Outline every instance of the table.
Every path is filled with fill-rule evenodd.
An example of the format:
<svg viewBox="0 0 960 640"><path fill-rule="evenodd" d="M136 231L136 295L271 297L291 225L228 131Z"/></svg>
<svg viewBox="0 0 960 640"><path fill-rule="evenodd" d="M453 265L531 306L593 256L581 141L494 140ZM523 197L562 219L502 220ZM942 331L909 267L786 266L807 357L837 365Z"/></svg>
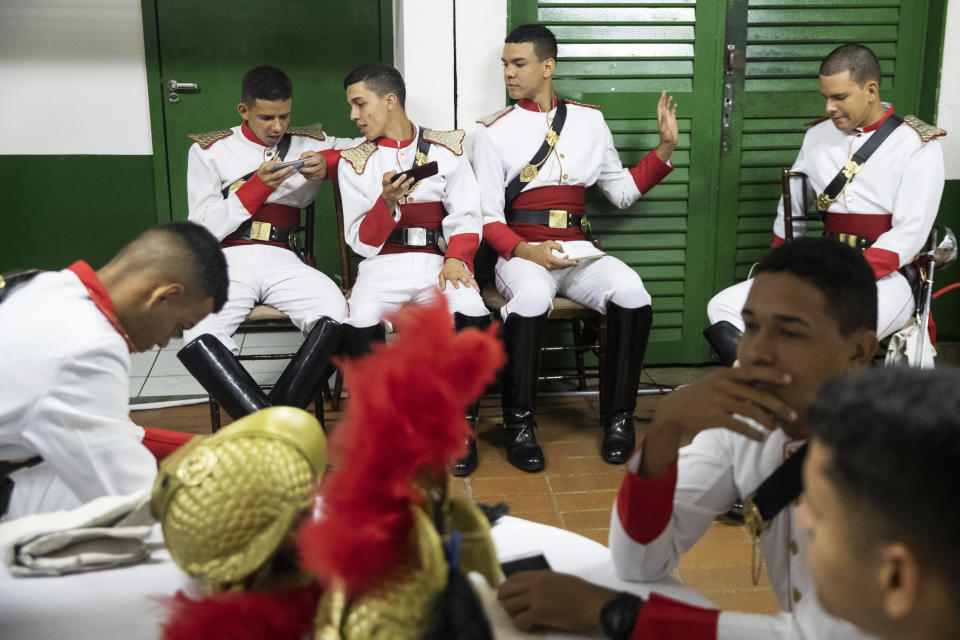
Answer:
<svg viewBox="0 0 960 640"><path fill-rule="evenodd" d="M56 577L12 578L4 566L0 564L0 638L7 640L48 640L62 638L73 640L98 640L121 637L130 640L157 640L166 614L161 599L181 589L192 595L197 592L196 586L172 561L167 551L160 546L149 562L117 569ZM568 531L506 515L493 527L492 534L501 560L542 552L553 568L613 588L646 596L651 590L698 606L712 606L707 599L670 579L654 583L627 583L616 578L609 551L604 545ZM524 634L513 628L505 612L498 606L492 593L483 597L492 625L500 631L498 638L545 638L552 640L596 638L600 636L554 633ZM159 546L161 535L158 524L149 539Z"/></svg>

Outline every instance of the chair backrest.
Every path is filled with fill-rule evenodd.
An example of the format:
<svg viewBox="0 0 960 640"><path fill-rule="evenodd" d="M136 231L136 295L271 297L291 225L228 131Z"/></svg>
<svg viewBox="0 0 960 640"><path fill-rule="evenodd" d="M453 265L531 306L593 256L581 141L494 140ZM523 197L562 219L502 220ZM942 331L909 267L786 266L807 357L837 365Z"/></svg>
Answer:
<svg viewBox="0 0 960 640"><path fill-rule="evenodd" d="M297 233L302 232L304 233L301 245L295 251L299 258L306 264L312 267L316 268L316 257L314 252L315 222L315 204L312 200L303 210L304 214L302 224L296 228Z"/></svg>
<svg viewBox="0 0 960 640"><path fill-rule="evenodd" d="M355 280L355 266L360 260L359 256L353 252L346 241L342 200L338 180L333 180L333 186L334 200L338 230L338 235L340 258L340 275L335 277L340 280L341 289L345 293L353 287Z"/></svg>
<svg viewBox="0 0 960 640"><path fill-rule="evenodd" d="M793 225L794 221L822 221L822 216L818 211L810 212L809 200L808 196L809 192L808 177L804 172L793 171L789 168L784 168L782 172L781 186L782 186L784 218L784 239L791 242L794 238L794 232ZM795 215L793 205L792 182L797 179L801 180L802 208L803 215Z"/></svg>

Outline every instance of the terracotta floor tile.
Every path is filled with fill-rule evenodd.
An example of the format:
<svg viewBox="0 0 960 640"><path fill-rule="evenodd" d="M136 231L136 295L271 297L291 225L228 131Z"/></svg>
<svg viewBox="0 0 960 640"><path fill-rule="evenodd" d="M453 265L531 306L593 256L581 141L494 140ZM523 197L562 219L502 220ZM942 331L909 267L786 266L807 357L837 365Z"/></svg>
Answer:
<svg viewBox="0 0 960 640"><path fill-rule="evenodd" d="M710 526L700 542L708 544L735 544L740 543L750 546L752 542L748 533L738 524L726 524L715 520Z"/></svg>
<svg viewBox="0 0 960 640"><path fill-rule="evenodd" d="M693 567L681 568L680 573L682 581L685 585L698 591L715 591L731 589L754 589L751 576L751 569L748 558L747 562L740 567L725 567L715 568ZM761 572L757 587L768 588L770 584L765 570Z"/></svg>
<svg viewBox="0 0 960 640"><path fill-rule="evenodd" d="M478 501L495 500L503 500L511 496L526 494L546 494L548 490L544 474L528 474L518 478L486 478L480 477L471 479L473 492Z"/></svg>
<svg viewBox="0 0 960 640"><path fill-rule="evenodd" d="M559 510L562 512L589 509L605 509L609 512L616 499L617 494L617 490L600 490L598 491L588 491L572 493L560 492L555 494Z"/></svg>
<svg viewBox="0 0 960 640"><path fill-rule="evenodd" d="M529 494L520 494L508 495L501 498L510 508L510 514L517 517L524 518L526 513L536 513L556 510L552 500L548 493L531 493Z"/></svg>
<svg viewBox="0 0 960 640"><path fill-rule="evenodd" d="M779 613L781 609L778 601L772 589L732 590L713 592L703 592L703 595L713 602L720 609L757 614L773 615Z"/></svg>
<svg viewBox="0 0 960 640"><path fill-rule="evenodd" d="M589 474L612 474L622 478L624 473L622 465L612 465L601 458L598 450L595 456L573 457L560 458L551 460L551 458L547 457L547 464L549 465L553 462L553 468L548 468L548 473L568 475Z"/></svg>
<svg viewBox="0 0 960 640"><path fill-rule="evenodd" d="M524 519L560 528L564 528L559 515L554 511L547 511L549 512L527 513L523 516Z"/></svg>
<svg viewBox="0 0 960 640"><path fill-rule="evenodd" d="M574 457L595 457L599 455L601 439L598 431L595 438L589 439L582 436L566 440L542 443L542 448L545 456L549 459L554 459Z"/></svg>
<svg viewBox="0 0 960 640"><path fill-rule="evenodd" d="M562 512L561 514L565 527L569 529L585 529L609 527L610 519L610 509L592 509L586 510Z"/></svg>
<svg viewBox="0 0 960 640"><path fill-rule="evenodd" d="M749 567L751 550L751 545L746 543L723 544L709 543L702 539L680 557L679 566L681 570L688 568L698 568L711 569L720 568Z"/></svg>
<svg viewBox="0 0 960 640"><path fill-rule="evenodd" d="M602 491L618 490L623 477L608 473L604 474L550 475L549 480L550 486L555 493L569 492Z"/></svg>

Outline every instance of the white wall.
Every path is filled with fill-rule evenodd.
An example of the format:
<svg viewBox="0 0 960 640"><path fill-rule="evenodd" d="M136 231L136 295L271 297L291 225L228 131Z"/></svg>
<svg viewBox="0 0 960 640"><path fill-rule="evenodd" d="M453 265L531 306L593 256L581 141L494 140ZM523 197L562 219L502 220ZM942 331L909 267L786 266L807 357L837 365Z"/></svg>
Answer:
<svg viewBox="0 0 960 640"><path fill-rule="evenodd" d="M949 0L943 54L944 63L941 68L940 90L937 120L936 125L948 131L948 135L939 139L942 141L945 157L946 180L960 179L960 63L960 11L960 0Z"/></svg>
<svg viewBox="0 0 960 640"><path fill-rule="evenodd" d="M506 0L394 0L395 39L394 44L395 64L404 76L407 88L407 112L413 121L435 129L472 128L475 119L503 107L506 103L501 73L500 57L506 25ZM456 88L454 84L454 29L456 33Z"/></svg>
<svg viewBox="0 0 960 640"><path fill-rule="evenodd" d="M0 0L0 81L3 97L0 101L0 155L102 154L107 155L148 155L152 153L140 0Z"/></svg>

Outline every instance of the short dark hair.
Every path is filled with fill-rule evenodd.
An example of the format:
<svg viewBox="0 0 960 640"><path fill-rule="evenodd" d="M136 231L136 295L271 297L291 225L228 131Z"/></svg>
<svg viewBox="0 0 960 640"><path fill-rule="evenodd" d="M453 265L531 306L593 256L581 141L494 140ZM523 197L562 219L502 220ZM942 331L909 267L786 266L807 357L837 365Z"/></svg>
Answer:
<svg viewBox="0 0 960 640"><path fill-rule="evenodd" d="M381 98L393 92L397 97L401 107L405 107L405 83L402 76L398 70L392 66L381 62L370 62L354 69L344 78L344 89L359 82L365 82L367 89L374 92Z"/></svg>
<svg viewBox="0 0 960 640"><path fill-rule="evenodd" d="M762 259L755 273L787 273L803 279L814 285L824 296L827 310L837 321L842 335L848 336L858 329L876 330L877 320L877 291L874 272L865 259L861 252L837 240L823 237L810 238L800 238L784 244L774 249Z"/></svg>
<svg viewBox="0 0 960 640"><path fill-rule="evenodd" d="M269 101L280 101L292 99L292 83L289 77L281 70L273 66L266 65L253 68L244 74L242 81L241 101L252 106L257 99Z"/></svg>
<svg viewBox="0 0 960 640"><path fill-rule="evenodd" d="M879 62L873 51L867 47L856 43L847 43L835 49L823 59L819 71L820 76L833 76L849 70L852 79L859 85L863 85L870 80L875 80L879 85L882 75Z"/></svg>
<svg viewBox="0 0 960 640"><path fill-rule="evenodd" d="M203 226L189 221L180 221L157 226L152 231L168 234L173 237L186 253L191 261L190 270L195 276L204 295L213 299L213 313L220 312L227 299L229 284L225 256L215 236Z"/></svg>
<svg viewBox="0 0 960 640"><path fill-rule="evenodd" d="M557 42L555 36L549 28L539 24L523 24L513 29L507 36L504 41L506 43L532 43L539 62L550 58L557 59Z"/></svg>
<svg viewBox="0 0 960 640"><path fill-rule="evenodd" d="M956 479L960 459L960 368L948 367L924 370L902 366L867 369L828 381L808 409L807 420L813 434L831 452L823 470L845 505L869 524L868 531L857 532L868 540L906 543L925 565L939 572L959 599L960 589L960 510L956 506Z"/></svg>

